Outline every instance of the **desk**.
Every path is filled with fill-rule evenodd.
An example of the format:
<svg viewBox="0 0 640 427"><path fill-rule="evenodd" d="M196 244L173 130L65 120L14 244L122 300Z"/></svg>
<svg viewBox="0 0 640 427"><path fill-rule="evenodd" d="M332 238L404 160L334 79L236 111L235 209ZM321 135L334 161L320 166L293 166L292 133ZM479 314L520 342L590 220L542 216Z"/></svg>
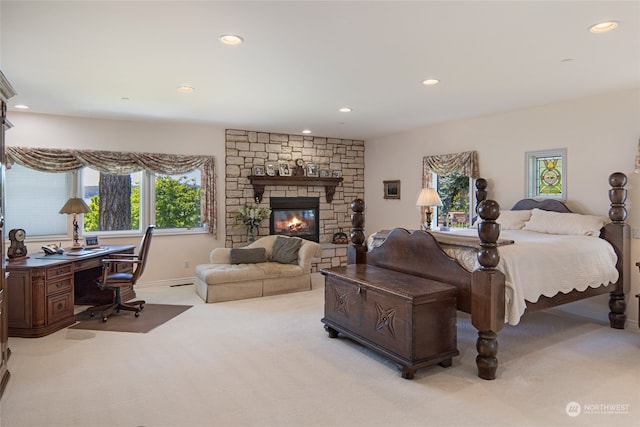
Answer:
<svg viewBox="0 0 640 427"><path fill-rule="evenodd" d="M9 260L6 270L9 274L7 279L8 321L9 336L26 337L41 337L71 325L75 323L74 304L83 304L90 305L107 303L113 300L113 293L99 290L95 280L102 276L102 259L112 254L132 253L136 246L111 246L98 249L77 251L67 254L46 256L42 253L31 255L23 260ZM124 301L135 297L135 291L131 288L122 290Z"/></svg>

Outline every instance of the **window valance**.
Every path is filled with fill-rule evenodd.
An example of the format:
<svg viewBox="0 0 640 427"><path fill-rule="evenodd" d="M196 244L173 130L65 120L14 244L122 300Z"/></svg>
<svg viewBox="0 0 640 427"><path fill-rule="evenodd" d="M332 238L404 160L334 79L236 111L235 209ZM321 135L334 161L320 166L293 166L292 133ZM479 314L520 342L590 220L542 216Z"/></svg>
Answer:
<svg viewBox="0 0 640 427"><path fill-rule="evenodd" d="M431 186L432 180L431 173L442 174L446 174L458 171L464 175L474 179L480 178L477 151L467 151L458 153L430 156L423 157L423 187L427 187Z"/></svg>
<svg viewBox="0 0 640 427"><path fill-rule="evenodd" d="M201 171L201 206L203 223L207 225L209 232L215 235L216 231L215 177L214 158L210 156L149 153L119 152L92 150L75 150L53 149L18 147L6 147L6 164L8 169L14 163L43 172L70 172L89 167L103 173L112 174L127 174L144 170L160 174L174 175L188 172L197 169Z"/></svg>

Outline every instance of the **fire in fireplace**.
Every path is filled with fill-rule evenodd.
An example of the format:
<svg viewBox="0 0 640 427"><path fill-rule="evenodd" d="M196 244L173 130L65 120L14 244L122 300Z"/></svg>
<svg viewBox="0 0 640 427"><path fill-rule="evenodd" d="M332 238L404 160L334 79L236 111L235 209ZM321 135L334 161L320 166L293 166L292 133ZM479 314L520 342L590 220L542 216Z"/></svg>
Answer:
<svg viewBox="0 0 640 427"><path fill-rule="evenodd" d="M298 237L317 242L319 241L319 198L307 197L296 197L282 198L272 197L270 200L270 207L272 211L270 221L270 233L292 236Z"/></svg>

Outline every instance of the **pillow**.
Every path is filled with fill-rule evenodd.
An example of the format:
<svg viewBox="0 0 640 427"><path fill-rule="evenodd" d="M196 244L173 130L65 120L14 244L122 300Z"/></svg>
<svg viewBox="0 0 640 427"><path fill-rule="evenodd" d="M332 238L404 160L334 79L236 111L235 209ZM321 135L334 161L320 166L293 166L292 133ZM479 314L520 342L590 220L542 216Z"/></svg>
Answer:
<svg viewBox="0 0 640 427"><path fill-rule="evenodd" d="M266 252L266 248L232 248L230 251L230 264L254 263L267 262Z"/></svg>
<svg viewBox="0 0 640 427"><path fill-rule="evenodd" d="M530 219L531 215L531 210L502 210L496 222L498 222L503 230L518 230L523 229L526 222Z"/></svg>
<svg viewBox="0 0 640 427"><path fill-rule="evenodd" d="M523 229L525 222L530 219L531 214L531 210L501 210L498 219L495 221L500 224L502 230L519 230ZM474 223L470 228L478 228L478 224L483 220L478 217Z"/></svg>
<svg viewBox="0 0 640 427"><path fill-rule="evenodd" d="M572 213L563 213L546 211L536 208L531 211L531 218L525 224L523 230L540 232L551 234L577 235L596 236L600 236L600 231L606 221L605 217L593 215L587 215Z"/></svg>
<svg viewBox="0 0 640 427"><path fill-rule="evenodd" d="M302 239L293 237L290 238L278 236L273 246L271 258L272 261L287 264L296 264L298 261L298 253L302 243Z"/></svg>

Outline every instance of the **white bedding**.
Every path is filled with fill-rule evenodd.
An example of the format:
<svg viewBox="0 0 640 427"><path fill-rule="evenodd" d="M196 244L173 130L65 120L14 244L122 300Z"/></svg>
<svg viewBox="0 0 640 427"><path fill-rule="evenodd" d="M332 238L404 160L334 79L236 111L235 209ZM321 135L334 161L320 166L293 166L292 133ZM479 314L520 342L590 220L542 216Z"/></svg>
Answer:
<svg viewBox="0 0 640 427"><path fill-rule="evenodd" d="M603 239L590 236L553 235L521 230L504 230L499 237L514 240L514 244L499 247L500 262L497 268L505 274L506 321L510 324L517 325L526 308L526 301L536 302L541 295L552 297L559 292L567 293L575 289L582 292L589 287L598 287L618 280L618 272L615 266L617 259L612 246ZM449 246L444 249L447 254L457 259L466 268L471 271L479 267L476 251L462 248ZM464 230L459 233L477 235L477 230Z"/></svg>
<svg viewBox="0 0 640 427"><path fill-rule="evenodd" d="M596 287L617 281L619 273L615 267L617 259L613 247L603 239L591 236L561 235L554 235L522 230L502 230L499 238L514 240L514 244L499 247L500 262L497 268L505 274L506 293L505 321L513 325L517 325L526 308L526 301L536 302L541 295L552 297L559 292L567 293L575 289L583 291L589 287ZM476 250L454 246L442 246L446 253L460 262L467 270L472 271L479 267ZM477 229L465 229L452 233L477 236Z"/></svg>

